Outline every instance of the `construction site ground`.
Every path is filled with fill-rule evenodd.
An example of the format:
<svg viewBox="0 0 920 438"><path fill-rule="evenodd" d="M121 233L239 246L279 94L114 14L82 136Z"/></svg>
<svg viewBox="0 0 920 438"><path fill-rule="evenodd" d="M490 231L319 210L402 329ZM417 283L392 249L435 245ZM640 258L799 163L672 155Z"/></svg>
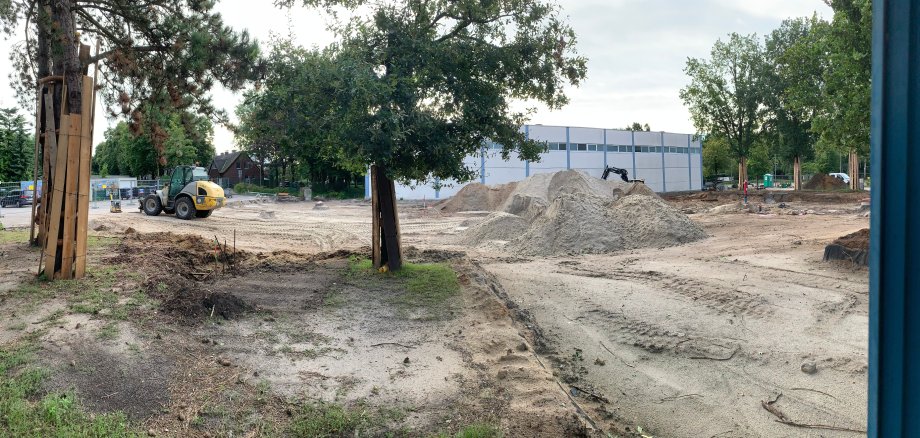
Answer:
<svg viewBox="0 0 920 438"><path fill-rule="evenodd" d="M46 283L33 280L39 254L24 243L28 230L0 231L0 350L35 344L34 365L48 370L43 392L73 389L87 411L123 411L135 427L158 436L306 435L317 415L340 409L372 435L390 432L398 436L451 435L471 425L492 425L510 436L622 436L689 437L857 436L865 429L868 271L846 263L821 261L825 244L869 225L859 206L865 193L806 193L770 200L753 193L745 210L737 207L739 192L720 192L714 195L695 193L667 197L707 233L709 238L680 246L623 251L607 254L523 257L494 246L471 248L458 244L461 233L487 216L485 212L442 213L427 202L400 203L400 226L409 261L447 265L458 275L459 293L412 300L403 278L370 273L361 259L370 244L370 204L362 201L329 201L319 210L311 203L236 202L203 220L182 221L170 216L147 217L136 210L91 215L91 275L83 281Z"/></svg>

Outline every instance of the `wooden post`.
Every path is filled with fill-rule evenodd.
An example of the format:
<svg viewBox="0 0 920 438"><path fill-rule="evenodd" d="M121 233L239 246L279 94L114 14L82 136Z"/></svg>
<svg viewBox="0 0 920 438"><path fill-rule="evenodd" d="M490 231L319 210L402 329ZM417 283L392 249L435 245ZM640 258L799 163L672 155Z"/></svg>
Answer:
<svg viewBox="0 0 920 438"><path fill-rule="evenodd" d="M53 195L48 213L49 222L45 245L45 266L44 270L46 278L53 279L58 271L56 262L58 255L58 245L64 202L65 172L69 148L65 146L68 142L68 129L63 128L70 126L70 116L62 113L60 134L54 166L54 174L47 191Z"/></svg>
<svg viewBox="0 0 920 438"><path fill-rule="evenodd" d="M39 194L38 185L39 173L38 175L39 166L41 137L42 91L43 86L39 86L36 93L36 106L35 129L35 135L33 161L33 201L31 207L29 243L33 245L36 243L35 227L36 223L36 205L39 201Z"/></svg>
<svg viewBox="0 0 920 438"><path fill-rule="evenodd" d="M64 213L63 233L61 269L61 279L73 279L73 265L75 253L76 221L79 170L82 122L84 115L71 113L69 120L70 124L67 147L67 164L65 180Z"/></svg>
<svg viewBox="0 0 920 438"><path fill-rule="evenodd" d="M86 266L89 199L93 127L94 87L94 81L89 76L83 76L83 83L82 120L80 143L78 177L78 196L77 213L75 269L74 278L79 279L84 277Z"/></svg>
<svg viewBox="0 0 920 438"><path fill-rule="evenodd" d="M56 160L57 152L57 140L58 130L55 124L55 120L53 108L53 98L51 88L44 95L45 130L43 134L44 140L44 147L42 189L43 194L39 211L39 242L40 246L44 247L49 225L48 214L54 194L51 187L53 172L53 164ZM41 262L38 270L41 272Z"/></svg>
<svg viewBox="0 0 920 438"><path fill-rule="evenodd" d="M370 169L371 198L372 208L372 262L374 267L378 269L382 266L383 262L381 247L380 218L380 209L378 200L377 173L377 165L372 165Z"/></svg>

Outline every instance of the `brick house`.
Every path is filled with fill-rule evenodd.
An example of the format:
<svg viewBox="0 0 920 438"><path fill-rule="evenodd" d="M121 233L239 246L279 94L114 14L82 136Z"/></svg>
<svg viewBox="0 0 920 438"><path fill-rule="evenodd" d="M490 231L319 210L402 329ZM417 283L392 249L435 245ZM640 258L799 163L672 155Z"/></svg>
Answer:
<svg viewBox="0 0 920 438"><path fill-rule="evenodd" d="M247 153L242 151L233 151L217 155L207 169L210 179L225 188L231 187L240 182L257 184L261 183L260 178L260 169L257 163L251 159Z"/></svg>

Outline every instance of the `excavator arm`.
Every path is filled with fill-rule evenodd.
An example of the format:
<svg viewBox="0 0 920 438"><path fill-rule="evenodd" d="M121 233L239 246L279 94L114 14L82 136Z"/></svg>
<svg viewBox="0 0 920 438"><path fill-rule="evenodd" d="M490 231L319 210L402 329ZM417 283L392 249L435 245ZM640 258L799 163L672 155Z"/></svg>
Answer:
<svg viewBox="0 0 920 438"><path fill-rule="evenodd" d="M618 168L610 166L606 166L602 175L602 179L607 180L611 173L615 173L620 175L621 179L625 182L630 182L628 175L628 171L626 169Z"/></svg>

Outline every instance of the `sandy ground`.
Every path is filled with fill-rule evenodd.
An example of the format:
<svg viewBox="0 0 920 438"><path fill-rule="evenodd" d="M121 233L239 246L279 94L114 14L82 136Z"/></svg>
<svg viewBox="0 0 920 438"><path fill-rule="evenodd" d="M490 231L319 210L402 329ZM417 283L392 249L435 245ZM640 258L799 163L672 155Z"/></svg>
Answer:
<svg viewBox="0 0 920 438"><path fill-rule="evenodd" d="M186 335L219 341L207 357L226 356L245 373L257 372L285 396L308 393L323 399L375 397L391 403L395 397L414 405L454 399L481 406L497 387L516 419L545 408L541 422L582 410L584 420L613 433L630 436L639 431L655 437L818 436L859 436L852 432L804 428L780 423L761 403L783 412L791 423L860 430L865 428L868 272L842 263L822 263L823 247L837 237L869 226L851 198L794 205L819 214L694 214L690 215L711 237L676 248L635 250L603 255L527 258L503 251L501 241L481 249L458 246L459 234L485 216L480 212L442 214L414 203L399 206L404 246L443 251L460 250L469 254L460 271L468 283L455 318L436 324L410 319L396 322L389 331L381 331L394 317L348 287L342 294L358 307L330 308L306 314L290 311L303 303L270 301L264 291L286 290L306 303L317 290L328 290L335 277L324 268L246 279L235 293L272 312L219 325L198 326ZM205 220L182 221L170 216L148 217L128 208L123 214L95 214L90 222L97 235L120 235L129 228L139 232L171 232L232 241L235 230L237 247L254 252L289 251L308 254L341 249L362 249L369 245L370 205L363 202L328 202L329 210L313 210L313 203L242 203L222 209ZM446 404L416 416L419 423L454 414ZM691 211L703 211L714 203L672 200ZM285 333L316 333L314 338L289 339ZM440 393L418 388L436 379ZM279 333L280 341L268 342L267 332ZM803 373L813 362L817 372ZM290 351L302 353L292 360Z"/></svg>

